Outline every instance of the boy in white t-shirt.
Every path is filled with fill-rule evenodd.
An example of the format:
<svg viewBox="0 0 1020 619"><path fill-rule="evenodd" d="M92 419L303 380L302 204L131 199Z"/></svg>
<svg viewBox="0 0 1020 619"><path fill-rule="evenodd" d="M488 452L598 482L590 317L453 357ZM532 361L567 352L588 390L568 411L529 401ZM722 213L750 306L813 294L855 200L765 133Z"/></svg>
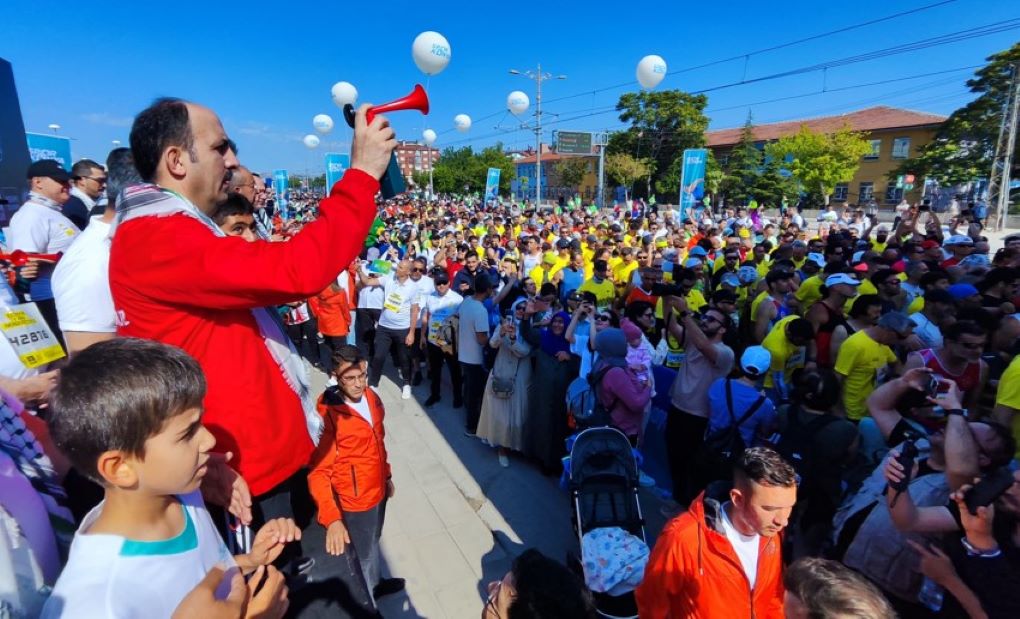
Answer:
<svg viewBox="0 0 1020 619"><path fill-rule="evenodd" d="M226 567L231 577L222 580L214 598L222 601L238 582L237 571L251 576L249 588L263 587L247 603L247 614L278 618L286 611L287 598L282 576L268 565L279 556L285 544L300 538L300 530L290 518L268 521L254 538L250 553L232 557L215 528L198 491L216 440L202 424L202 403L207 388L199 364L191 357L175 347L140 339L122 338L96 343L75 356L65 369L52 398L51 432L56 443L78 471L104 486L105 500L85 517L71 545L69 560L42 612L42 617L169 617L214 567Z"/></svg>

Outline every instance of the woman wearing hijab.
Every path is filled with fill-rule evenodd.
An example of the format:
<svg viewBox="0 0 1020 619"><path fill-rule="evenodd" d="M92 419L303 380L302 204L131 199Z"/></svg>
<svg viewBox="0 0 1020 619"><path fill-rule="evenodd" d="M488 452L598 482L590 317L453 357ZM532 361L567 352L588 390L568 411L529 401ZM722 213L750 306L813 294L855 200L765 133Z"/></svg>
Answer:
<svg viewBox="0 0 1020 619"><path fill-rule="evenodd" d="M652 394L652 388L648 378L639 378L638 373L629 367L626 359L627 351L627 342L623 331L618 328L606 328L596 335L595 347L598 356L592 371L597 375L605 369L606 370L596 388L596 396L609 413L612 425L623 432L628 438L633 446L637 445L638 437L641 431L644 412Z"/></svg>
<svg viewBox="0 0 1020 619"><path fill-rule="evenodd" d="M531 346L521 337L520 324L525 315L525 298L515 301L509 313L491 336L489 342L490 347L498 351L484 393L476 435L497 448L500 466L509 467L509 450L522 451L524 443L524 428L529 396L532 386Z"/></svg>
<svg viewBox="0 0 1020 619"><path fill-rule="evenodd" d="M535 315L543 310L542 303L533 301L526 304L524 321L520 324L522 336L536 350L535 375L530 392L530 405L524 433L524 453L538 460L544 473L557 476L561 470L560 458L565 454L564 441L568 432L567 421L566 394L570 382L578 376L580 359L570 352L570 345L565 336L566 330L571 321L570 315L562 311L553 315L547 327L539 329L533 324Z"/></svg>

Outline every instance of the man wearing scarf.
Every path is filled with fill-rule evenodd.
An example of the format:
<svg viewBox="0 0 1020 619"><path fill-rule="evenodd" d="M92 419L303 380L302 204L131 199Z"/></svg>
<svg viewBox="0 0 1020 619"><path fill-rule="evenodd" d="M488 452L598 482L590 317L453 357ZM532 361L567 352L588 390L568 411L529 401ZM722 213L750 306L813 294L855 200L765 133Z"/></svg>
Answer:
<svg viewBox="0 0 1020 619"><path fill-rule="evenodd" d="M211 109L177 99L159 99L135 118L130 137L135 164L146 184L126 189L120 202L110 261L110 285L119 320L118 334L156 340L181 347L200 362L208 383L204 421L217 440L217 449L234 453L233 463L251 487L256 522L293 515L290 493L306 483L303 472L322 427L302 364L277 323L264 308L314 296L332 282L357 255L377 211L373 199L395 143L392 130L383 116L366 125L364 105L357 115L351 168L320 206L320 215L286 243L252 242L222 234L209 217L218 202L226 198L227 181L239 164L219 119Z"/></svg>

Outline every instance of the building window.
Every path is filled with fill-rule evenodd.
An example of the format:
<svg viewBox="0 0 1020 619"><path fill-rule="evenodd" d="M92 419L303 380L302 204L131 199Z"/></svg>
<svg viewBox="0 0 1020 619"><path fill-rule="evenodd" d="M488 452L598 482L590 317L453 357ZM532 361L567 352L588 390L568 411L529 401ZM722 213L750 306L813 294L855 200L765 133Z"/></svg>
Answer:
<svg viewBox="0 0 1020 619"><path fill-rule="evenodd" d="M903 188L897 188L895 181L891 181L887 185L884 197L884 203L889 204L898 204L903 196Z"/></svg>
<svg viewBox="0 0 1020 619"><path fill-rule="evenodd" d="M849 187L847 183L842 183L835 186L832 198L834 201L841 202L846 202L848 197L848 193Z"/></svg>
<svg viewBox="0 0 1020 619"><path fill-rule="evenodd" d="M910 143L910 137L901 137L899 138L895 138L893 142L892 157L894 159L905 159L909 157Z"/></svg>
<svg viewBox="0 0 1020 619"><path fill-rule="evenodd" d="M874 182L861 182L859 186L859 192L858 203L861 204L865 203L873 199L874 195Z"/></svg>
<svg viewBox="0 0 1020 619"><path fill-rule="evenodd" d="M871 152L863 157L863 159L868 160L877 160L880 156L882 139L874 139L870 140Z"/></svg>

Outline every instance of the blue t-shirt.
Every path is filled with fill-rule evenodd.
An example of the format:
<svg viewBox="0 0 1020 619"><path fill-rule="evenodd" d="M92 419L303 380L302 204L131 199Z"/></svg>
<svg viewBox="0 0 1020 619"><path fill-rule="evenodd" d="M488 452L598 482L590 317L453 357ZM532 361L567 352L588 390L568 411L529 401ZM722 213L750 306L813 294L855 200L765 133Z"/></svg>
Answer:
<svg viewBox="0 0 1020 619"><path fill-rule="evenodd" d="M709 421L706 435L728 428L732 423L728 412L726 392L726 378L720 378L713 382L708 392L710 408ZM766 397L764 401L755 413L741 425L740 432L746 447L757 446L756 436L763 433L758 430L775 422L776 410L772 401ZM739 420L762 395L760 391L737 380L731 380L733 411L734 420Z"/></svg>

